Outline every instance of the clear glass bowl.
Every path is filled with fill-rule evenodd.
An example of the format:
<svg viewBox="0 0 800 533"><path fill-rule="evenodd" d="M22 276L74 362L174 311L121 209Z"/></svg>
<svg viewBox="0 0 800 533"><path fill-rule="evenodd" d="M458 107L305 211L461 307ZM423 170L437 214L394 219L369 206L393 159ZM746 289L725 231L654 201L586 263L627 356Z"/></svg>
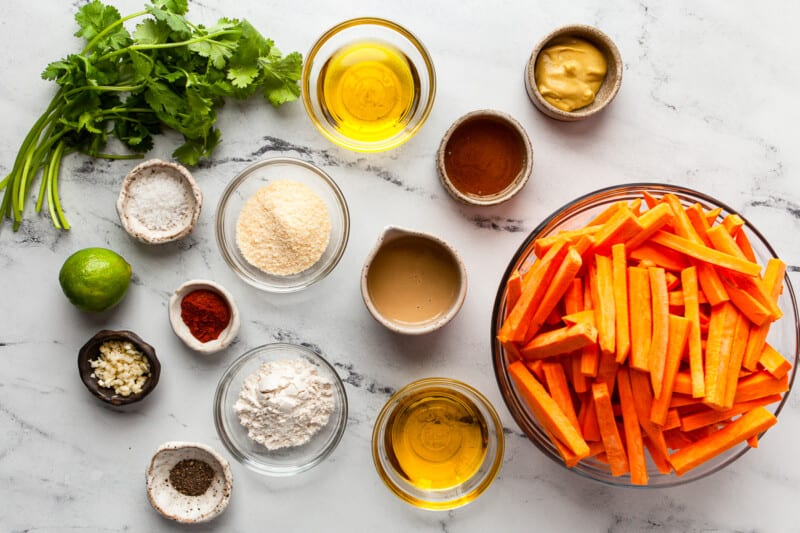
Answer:
<svg viewBox="0 0 800 533"><path fill-rule="evenodd" d="M299 159L279 157L259 161L247 167L230 182L221 195L216 214L216 236L218 245L225 261L242 280L259 289L270 292L285 293L301 290L321 280L333 270L343 255L349 236L350 223L348 207L343 194L334 180L318 167ZM327 205L331 223L330 240L326 249L316 263L302 272L286 276L269 274L250 264L243 256L236 242L236 227L240 212L246 201L258 190L272 181L284 179L303 183L314 191Z"/></svg>
<svg viewBox="0 0 800 533"><path fill-rule="evenodd" d="M658 197L667 193L675 194L687 206L698 202L706 209L722 208L719 220L736 211L720 201L690 189L662 184L641 183L606 188L578 198L555 212L530 233L511 259L500 283L494 305L491 328L493 361L496 377L503 397L510 412L522 430L545 455L566 468L561 457L546 435L519 393L507 370L508 355L496 338L506 312L506 289L507 281L512 272L527 262L535 259L533 244L536 239L565 230L580 228L615 201L639 199L645 190ZM680 476L661 474L648 459L649 484L643 487L631 484L629 475L613 477L605 463L590 459L584 460L570 470L582 476L615 486L628 486L640 488L676 486L703 478L730 465L750 449L746 444L740 444ZM788 274L784 280L784 289L778 303L785 316L772 325L767 341L793 364L789 380L790 390L794 380L800 354L800 326L796 301ZM764 265L769 258L777 256L764 237L748 222L744 227L760 265ZM766 407L777 416L787 401L788 391L781 401Z"/></svg>
<svg viewBox="0 0 800 533"><path fill-rule="evenodd" d="M214 421L219 436L225 446L236 459L249 469L262 474L276 476L290 476L307 470L318 464L331 454L340 441L345 430L348 412L347 396L341 379L330 363L310 349L299 345L284 343L275 343L257 347L247 352L234 361L221 377L216 391L214 403ZM323 427L305 445L270 450L250 438L246 430L241 424L234 408L245 378L256 372L259 367L267 361L304 359L315 366L320 376L328 378L333 385L335 406L327 424Z"/></svg>
<svg viewBox="0 0 800 533"><path fill-rule="evenodd" d="M334 143L350 150L362 152L378 152L397 147L407 141L417 133L428 117L433 105L436 89L436 79L433 63L427 50L413 34L398 24L381 18L365 17L344 21L324 33L311 48L306 57L301 80L304 106L313 124L327 138ZM330 115L321 103L319 87L321 73L328 60L344 46L366 40L386 43L401 51L416 70L418 77L417 103L405 120L405 127L393 135L379 140L365 141L346 136L337 130Z"/></svg>
<svg viewBox="0 0 800 533"><path fill-rule="evenodd" d="M493 482L501 466L504 452L504 437L502 424L493 406L479 391L460 381L446 378L427 378L410 383L395 393L383 407L376 420L372 437L372 451L374 463L381 479L391 491L403 500L417 507L432 510L447 510L463 506L479 497ZM389 425L396 411L408 406L409 401L418 402L423 398L443 398L454 398L471 406L486 425L486 452L481 463L472 475L455 486L438 489L421 488L409 482L395 467L391 459L392 453L387 442L391 432ZM449 431L443 434L440 429L445 425L434 422L421 431L431 430L434 447L456 438Z"/></svg>

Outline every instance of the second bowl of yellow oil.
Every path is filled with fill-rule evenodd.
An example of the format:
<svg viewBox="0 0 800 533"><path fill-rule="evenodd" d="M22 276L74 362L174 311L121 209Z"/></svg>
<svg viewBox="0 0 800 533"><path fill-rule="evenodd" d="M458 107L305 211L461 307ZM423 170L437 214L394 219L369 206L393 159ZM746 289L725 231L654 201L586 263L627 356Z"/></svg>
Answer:
<svg viewBox="0 0 800 533"><path fill-rule="evenodd" d="M371 152L386 150L403 143L416 133L429 115L435 93L435 76L432 63L426 50L413 34L393 22L375 18L361 18L343 22L325 33L315 44L307 56L302 78L303 101L312 122L327 138L339 145L356 151Z"/></svg>
<svg viewBox="0 0 800 533"><path fill-rule="evenodd" d="M447 378L430 378L411 383L399 391L389 400L377 419L373 435L373 456L379 475L391 490L402 499L418 507L437 510L451 509L473 501L491 484L501 465L504 447L502 426L492 406L484 396L469 385Z"/></svg>

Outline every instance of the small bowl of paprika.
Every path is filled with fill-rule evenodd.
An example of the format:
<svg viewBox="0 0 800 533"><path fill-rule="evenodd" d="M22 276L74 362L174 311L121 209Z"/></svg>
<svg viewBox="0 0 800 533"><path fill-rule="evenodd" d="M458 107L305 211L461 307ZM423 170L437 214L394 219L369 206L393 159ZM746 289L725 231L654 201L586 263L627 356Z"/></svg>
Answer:
<svg viewBox="0 0 800 533"><path fill-rule="evenodd" d="M508 200L524 188L532 172L533 152L530 140L522 125L507 113L495 110L479 110L468 113L456 120L444 135L437 153L437 168L443 186L453 198L468 205L483 206L495 205Z"/></svg>
<svg viewBox="0 0 800 533"><path fill-rule="evenodd" d="M168 308L171 325L176 335L190 348L199 352L209 354L217 352L229 346L238 334L240 326L239 312L231 294L217 283L207 280L190 280L178 287L170 298Z"/></svg>

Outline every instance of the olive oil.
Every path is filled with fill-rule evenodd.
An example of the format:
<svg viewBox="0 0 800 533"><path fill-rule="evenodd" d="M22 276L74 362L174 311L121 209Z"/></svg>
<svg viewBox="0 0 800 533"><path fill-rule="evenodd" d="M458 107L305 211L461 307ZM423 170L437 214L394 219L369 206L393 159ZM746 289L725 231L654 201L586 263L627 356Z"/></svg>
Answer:
<svg viewBox="0 0 800 533"><path fill-rule="evenodd" d="M353 43L343 47L333 54L321 69L318 84L318 91L322 110L335 129L347 137L366 142L384 140L402 132L419 104L420 79L414 65L402 51L387 43L372 40Z"/></svg>
<svg viewBox="0 0 800 533"><path fill-rule="evenodd" d="M434 388L420 391L407 397L394 411L388 420L385 435L385 445L389 460L397 472L411 484L420 489L431 490L449 489L457 486L471 477L478 471L486 456L488 445L488 429L486 421L472 401L460 393L442 388Z"/></svg>

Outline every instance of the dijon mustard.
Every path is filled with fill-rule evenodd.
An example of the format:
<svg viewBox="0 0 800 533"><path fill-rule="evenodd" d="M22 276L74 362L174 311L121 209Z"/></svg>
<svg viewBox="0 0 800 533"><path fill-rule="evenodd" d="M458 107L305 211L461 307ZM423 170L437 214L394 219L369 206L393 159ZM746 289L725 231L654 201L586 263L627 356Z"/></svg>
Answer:
<svg viewBox="0 0 800 533"><path fill-rule="evenodd" d="M534 72L535 82L540 93L545 100L557 108L568 112L585 107L592 103L604 80L607 70L606 60L602 52L587 40L571 37L556 40L540 52L536 60Z"/></svg>

